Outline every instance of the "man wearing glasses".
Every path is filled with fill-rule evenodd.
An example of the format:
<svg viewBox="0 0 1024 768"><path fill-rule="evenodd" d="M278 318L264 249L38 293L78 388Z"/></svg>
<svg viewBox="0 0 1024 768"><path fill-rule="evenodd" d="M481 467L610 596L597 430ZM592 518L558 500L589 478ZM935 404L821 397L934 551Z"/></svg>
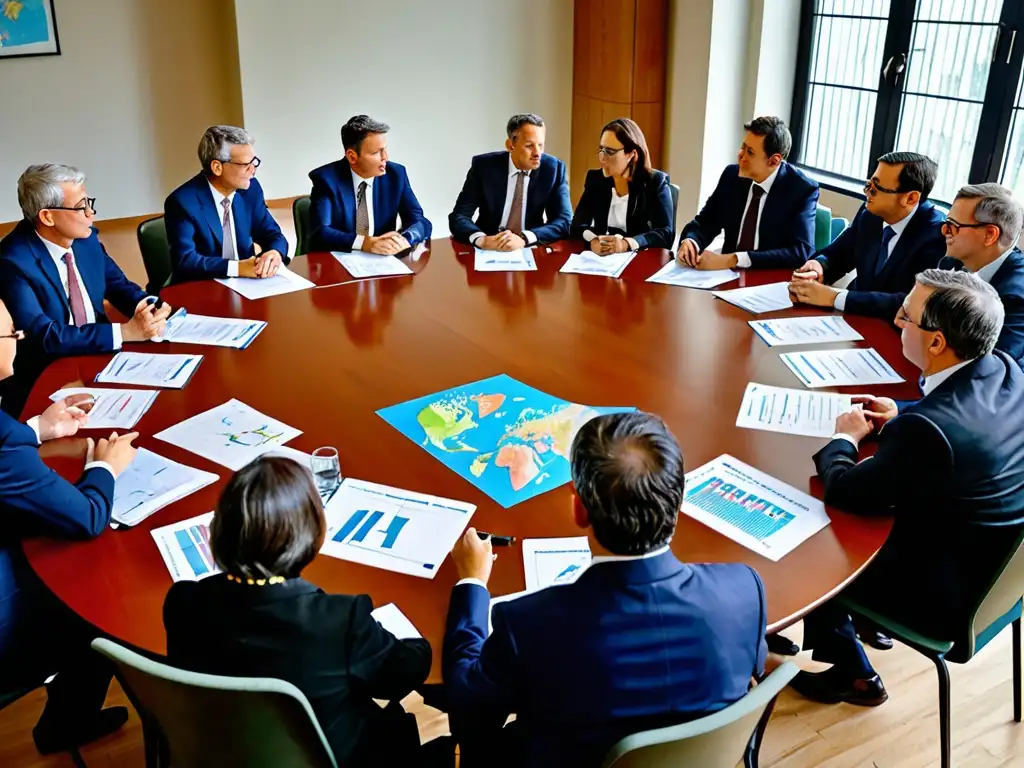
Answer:
<svg viewBox="0 0 1024 768"><path fill-rule="evenodd" d="M165 218L175 282L212 278L236 277L263 278L273 276L283 262L288 263L288 242L267 208L263 191L254 175L261 162L255 154L252 137L241 128L219 125L207 129L199 144L198 153L202 168L198 174L170 194L165 202ZM261 252L256 256L254 245L260 245Z"/></svg>
<svg viewBox="0 0 1024 768"><path fill-rule="evenodd" d="M875 172L864 188L866 200L852 224L832 243L794 272L790 287L790 297L796 303L831 308L850 313L885 318L893 316L912 287L916 273L935 267L945 252L945 242L940 227L943 217L927 200L936 180L937 164L925 155L909 152L893 152L880 157ZM830 285L855 268L858 274L847 291Z"/></svg>
<svg viewBox="0 0 1024 768"><path fill-rule="evenodd" d="M4 300L18 328L25 330L27 339L20 344L16 373L4 387L0 408L17 417L38 374L54 357L112 352L120 349L123 343L147 341L161 335L172 307L164 303L159 309L140 287L131 282L105 251L92 224L95 214L95 198L88 197L83 173L73 167L51 164L30 166L18 180L18 199L25 218L0 243L0 297ZM130 321L112 324L104 311L105 299Z"/></svg>
<svg viewBox="0 0 1024 768"><path fill-rule="evenodd" d="M1019 362L1024 358L1024 256L1016 245L1024 222L1024 210L1009 189L994 182L964 186L958 191L949 214L941 226L946 244L946 257L939 262L939 268L970 271L996 289L1004 305L1005 319L996 347Z"/></svg>

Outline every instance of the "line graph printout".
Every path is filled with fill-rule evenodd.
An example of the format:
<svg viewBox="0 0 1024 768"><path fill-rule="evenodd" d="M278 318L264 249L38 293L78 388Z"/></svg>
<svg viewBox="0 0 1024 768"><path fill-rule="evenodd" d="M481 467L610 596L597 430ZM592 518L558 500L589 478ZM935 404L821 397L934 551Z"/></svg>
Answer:
<svg viewBox="0 0 1024 768"><path fill-rule="evenodd" d="M863 340L863 336L849 325L844 318L832 316L812 316L804 317L749 321L749 325L768 346L780 346L814 344L834 342L850 342Z"/></svg>
<svg viewBox="0 0 1024 768"><path fill-rule="evenodd" d="M162 341L226 347L245 349L268 324L264 321L259 321L231 318L224 318L190 314L182 307L167 320L165 335L155 340Z"/></svg>
<svg viewBox="0 0 1024 768"><path fill-rule="evenodd" d="M522 545L527 590L531 591L558 584L566 584L575 581L589 565L591 561L591 550L586 536L573 537L532 539L523 540Z"/></svg>
<svg viewBox="0 0 1024 768"><path fill-rule="evenodd" d="M457 540L462 534L476 509L476 505L349 478L346 478L325 509L328 527L321 553L336 558L431 580Z"/></svg>
<svg viewBox="0 0 1024 768"><path fill-rule="evenodd" d="M738 427L829 439L835 432L836 417L854 408L850 395L774 387L750 382L745 391L736 422Z"/></svg>
<svg viewBox="0 0 1024 768"><path fill-rule="evenodd" d="M777 561L830 523L822 502L728 455L724 455L687 474L685 480L686 490L681 511L725 536L772 561Z"/></svg>
<svg viewBox="0 0 1024 768"><path fill-rule="evenodd" d="M86 394L93 396L94 402L89 414L89 419L83 428L94 429L131 429L149 409L158 394L158 390L118 389L86 387L76 387L63 389L50 395L50 399L55 402L73 395Z"/></svg>
<svg viewBox="0 0 1024 768"><path fill-rule="evenodd" d="M137 524L162 508L216 481L217 475L190 467L165 458L144 448L139 448L135 457L127 469L117 477L114 490L112 518L118 524L132 526Z"/></svg>
<svg viewBox="0 0 1024 768"><path fill-rule="evenodd" d="M796 377L809 388L815 388L829 386L845 386L895 384L905 381L873 348L859 348L838 350L819 350L779 354L780 358Z"/></svg>
<svg viewBox="0 0 1024 768"><path fill-rule="evenodd" d="M121 352L114 356L103 370L95 378L96 383L122 384L177 389L183 389L203 359L202 355L158 354L130 352Z"/></svg>
<svg viewBox="0 0 1024 768"><path fill-rule="evenodd" d="M202 515L164 527L152 530L151 534L174 582L186 580L195 581L220 572L214 561L210 544L210 534L209 527L214 515L212 511Z"/></svg>

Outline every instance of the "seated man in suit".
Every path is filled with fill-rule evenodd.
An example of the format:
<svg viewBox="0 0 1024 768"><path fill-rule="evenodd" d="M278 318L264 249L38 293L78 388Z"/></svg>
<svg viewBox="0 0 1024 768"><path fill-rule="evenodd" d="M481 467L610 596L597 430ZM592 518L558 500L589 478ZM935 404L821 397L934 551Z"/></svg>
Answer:
<svg viewBox="0 0 1024 768"><path fill-rule="evenodd" d="M744 126L746 133L738 155L738 164L726 166L716 188L699 213L683 230L677 256L681 263L704 270L716 270L732 268L790 268L800 266L814 251L815 220L819 193L818 184L786 161L792 145L792 137L784 121L777 117L759 117ZM724 241L721 255L704 249L724 230Z"/></svg>
<svg viewBox="0 0 1024 768"><path fill-rule="evenodd" d="M953 641L970 617L971 602L987 589L1016 538L1006 526L1024 523L1024 508L1019 490L1024 484L1024 372L1007 354L993 350L1002 326L1003 307L994 288L970 273L933 269L922 272L896 315L905 356L924 373L923 399L899 404L886 398L857 397L864 408L843 414L836 421L836 436L813 458L824 485L826 502L853 514L895 516L893 530L877 556L845 591L856 601L926 635ZM856 638L849 616L837 601L830 601L805 617L805 647L814 649L814 659L834 665L822 673L801 672L791 685L812 700L875 706L887 700L887 692ZM877 431L878 449L874 456L858 462L860 442Z"/></svg>
<svg viewBox="0 0 1024 768"><path fill-rule="evenodd" d="M488 637L489 594L486 585L492 567L492 547L470 527L452 552L460 580L452 592L443 651L443 674L452 726L464 766L597 766L613 743L633 732L678 723L722 709L742 697L765 664L766 605L763 587L757 573L744 564L688 564L679 561L669 549L684 488L684 456L662 420L641 411L599 416L582 426L572 444L573 519L588 538L594 560L574 583L547 588L493 607L493 630ZM510 713L518 715L513 728L501 729Z"/></svg>
<svg viewBox="0 0 1024 768"><path fill-rule="evenodd" d="M530 113L513 115L507 123L506 151L493 152L475 156L449 219L449 227L454 238L482 249L507 251L560 240L569 236L572 213L566 168L562 161L544 153L546 129L541 116ZM472 216L479 211L475 222Z"/></svg>
<svg viewBox="0 0 1024 768"><path fill-rule="evenodd" d="M89 398L81 394L55 403L25 425L0 411L0 509L4 522L0 534L0 690L7 692L40 685L52 674L60 672L47 686L47 705L32 735L41 754L63 752L118 730L128 720L125 707L102 708L113 667L88 648L95 634L52 595L30 569L18 542L25 537L39 535L71 540L100 536L110 522L116 476L130 464L136 450L132 445L134 433L88 443L86 467L77 483L72 485L44 464L37 450L41 442L72 435L89 420L82 401ZM0 380L12 376L20 331L16 329L8 310L0 301Z"/></svg>
<svg viewBox="0 0 1024 768"><path fill-rule="evenodd" d="M0 408L17 417L38 374L56 356L117 352L124 342L146 341L162 335L171 307L146 296L144 291L129 280L107 254L92 224L95 213L95 198L88 197L83 173L68 166L48 164L30 166L18 180L18 199L25 218L0 243L0 294L18 326L27 336L21 346L16 374L4 389ZM104 300L131 320L113 325L105 313Z"/></svg>
<svg viewBox="0 0 1024 768"><path fill-rule="evenodd" d="M390 127L365 115L358 115L351 118L340 130L345 153L344 159L316 169L309 173L312 184L310 215L310 241L312 249L350 252L354 250L386 255L397 254L430 239L432 229L412 189L404 166L389 162L386 135ZM402 229L397 229L400 217Z"/></svg>
<svg viewBox="0 0 1024 768"><path fill-rule="evenodd" d="M893 152L880 157L874 174L865 186L866 200L851 225L833 242L795 272L790 287L790 297L796 303L831 308L850 313L886 318L894 316L914 283L914 276L920 272L935 267L946 250L941 228L943 214L926 201L936 180L937 164L927 156L909 152ZM858 274L847 290L834 288L830 285L855 268Z"/></svg>
<svg viewBox="0 0 1024 768"><path fill-rule="evenodd" d="M962 269L972 272L996 289L1003 303L1005 315L1002 330L995 346L1020 363L1024 357L1024 255L1016 246L1024 221L1024 210L1011 191L998 183L984 183L964 186L958 192L942 228L946 241L946 256L938 263L940 269Z"/></svg>
<svg viewBox="0 0 1024 768"><path fill-rule="evenodd" d="M231 126L219 125L208 128L199 142L198 152L202 171L172 192L165 201L165 220L170 247L174 282L211 278L238 277L261 278L273 276L282 262L288 263L288 242L267 208L262 188L254 176L261 160L254 154L254 141L245 130ZM262 250L255 255L255 244Z"/></svg>

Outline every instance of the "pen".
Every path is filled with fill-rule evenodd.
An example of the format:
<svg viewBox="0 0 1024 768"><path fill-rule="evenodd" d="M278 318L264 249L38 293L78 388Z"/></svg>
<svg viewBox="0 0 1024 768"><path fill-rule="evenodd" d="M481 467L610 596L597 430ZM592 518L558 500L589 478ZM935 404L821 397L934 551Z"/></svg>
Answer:
<svg viewBox="0 0 1024 768"><path fill-rule="evenodd" d="M147 298L147 302L151 305L153 305L155 309L159 310L164 304L163 300L158 297L150 296Z"/></svg>
<svg viewBox="0 0 1024 768"><path fill-rule="evenodd" d="M501 536L492 534L482 531L477 531L478 537L483 540L490 540L493 546L510 546L516 543L516 537L512 536Z"/></svg>

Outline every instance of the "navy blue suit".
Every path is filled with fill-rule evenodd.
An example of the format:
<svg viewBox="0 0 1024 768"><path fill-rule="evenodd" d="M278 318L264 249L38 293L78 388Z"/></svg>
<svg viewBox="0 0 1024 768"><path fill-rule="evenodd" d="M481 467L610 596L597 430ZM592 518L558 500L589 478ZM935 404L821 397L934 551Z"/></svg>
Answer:
<svg viewBox="0 0 1024 768"><path fill-rule="evenodd" d="M309 173L312 184L310 215L310 237L311 249L350 252L356 236L356 214L357 206L351 167L347 160L343 159L316 169ZM412 189L404 166L388 161L385 175L374 179L372 186L372 200L375 231L369 234L377 236L397 229L397 219L401 217L402 227L400 232L412 247L430 238L432 226L423 211Z"/></svg>
<svg viewBox="0 0 1024 768"><path fill-rule="evenodd" d="M945 253L946 245L940 228L945 216L928 201L922 202L898 239L882 269L878 271L884 221L862 206L850 226L814 257L824 266L824 283L831 284L856 268L857 278L850 284L844 311L850 313L892 319L915 283L915 276L920 272L936 266Z"/></svg>
<svg viewBox="0 0 1024 768"><path fill-rule="evenodd" d="M578 204L571 223L571 236L580 240L588 229L596 235L619 234L635 239L640 248L671 248L674 235L673 205L667 173L655 170L644 179L630 179L627 206L626 230L615 232L609 230L608 219L614 185L613 178L605 177L600 170L592 170L587 173L584 190Z"/></svg>
<svg viewBox="0 0 1024 768"><path fill-rule="evenodd" d="M745 695L752 676L761 672L765 658L766 607L761 580L750 567L738 564L684 565L669 551L651 558L591 565L574 584L545 589L493 607L493 632L487 637L489 593L474 583L455 586L451 597L443 653L443 674L452 723L466 722L469 737L489 738L484 722L499 729L509 713L516 712L519 738L508 746L508 764L533 766L596 766L613 743L635 731L681 722L721 709ZM467 756L463 734L455 733Z"/></svg>
<svg viewBox="0 0 1024 768"><path fill-rule="evenodd" d="M815 219L819 194L818 184L789 163L783 163L765 200L758 224L758 249L747 251L753 268L796 268L805 263L814 252ZM718 234L724 230L723 254L736 252L749 192L753 181L739 176L739 165L733 164L725 168L714 191L698 214L683 230L681 239L693 239L700 251L705 250Z"/></svg>
<svg viewBox="0 0 1024 768"><path fill-rule="evenodd" d="M211 278L227 277L228 261L222 257L223 237L223 210L216 205L206 174L199 173L171 193L165 200L165 221L171 252L173 278L175 282ZM263 252L275 250L281 253L284 262L288 263L288 243L277 223L268 210L262 189L257 179L253 178L248 189L236 191L232 199L231 209L234 227L236 255L240 261L255 256L254 244L258 244Z"/></svg>
<svg viewBox="0 0 1024 768"><path fill-rule="evenodd" d="M449 229L456 240L468 242L471 235L477 232L493 235L499 231L508 189L509 169L509 153L505 150L475 156L453 210L449 215ZM525 202L524 229L533 232L539 243L549 243L569 237L572 213L566 168L561 160L545 153L538 168L530 173ZM474 223L473 216L478 210L478 215Z"/></svg>

